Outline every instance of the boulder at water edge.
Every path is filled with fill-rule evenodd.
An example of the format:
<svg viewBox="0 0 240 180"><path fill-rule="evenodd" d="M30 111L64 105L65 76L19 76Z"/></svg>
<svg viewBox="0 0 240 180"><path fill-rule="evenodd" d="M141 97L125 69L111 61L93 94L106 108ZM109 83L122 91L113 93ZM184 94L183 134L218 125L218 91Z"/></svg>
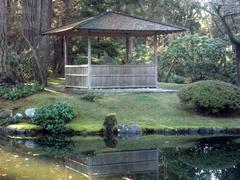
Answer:
<svg viewBox="0 0 240 180"><path fill-rule="evenodd" d="M29 108L25 110L25 113L26 117L30 118L34 118L33 117L35 113L37 108Z"/></svg>

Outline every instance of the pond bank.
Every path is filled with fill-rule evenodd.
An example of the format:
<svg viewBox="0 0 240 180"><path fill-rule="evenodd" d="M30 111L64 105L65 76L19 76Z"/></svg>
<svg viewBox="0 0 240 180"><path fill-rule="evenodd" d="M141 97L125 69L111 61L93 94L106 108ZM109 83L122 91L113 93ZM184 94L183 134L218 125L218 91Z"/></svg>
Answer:
<svg viewBox="0 0 240 180"><path fill-rule="evenodd" d="M130 133L119 133L116 135L121 136L127 136L125 137L131 136L135 137L143 135L156 135L173 136L171 135L180 136L197 136L218 135L240 135L240 128L205 128L201 127L203 128L188 128L168 129L154 129L144 128L142 129L142 133L138 134ZM33 137L41 135L50 135L46 132L45 132L41 129L13 129L6 127L0 127L0 131L5 135L10 136L16 136ZM65 136L103 136L104 134L102 129L98 131L76 131L70 130L63 134Z"/></svg>

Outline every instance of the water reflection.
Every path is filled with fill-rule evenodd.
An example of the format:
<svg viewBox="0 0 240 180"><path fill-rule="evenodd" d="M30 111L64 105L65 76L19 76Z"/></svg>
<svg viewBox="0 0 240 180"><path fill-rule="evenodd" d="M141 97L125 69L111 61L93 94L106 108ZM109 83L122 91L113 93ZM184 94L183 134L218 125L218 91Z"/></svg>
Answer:
<svg viewBox="0 0 240 180"><path fill-rule="evenodd" d="M240 179L240 137L175 137L153 136L142 137L134 140L125 140L114 137L78 137L68 138L59 136L55 137L44 137L40 139L26 140L10 140L0 136L0 179L3 179L3 174L5 179L30 179L33 177L32 172L41 174L36 179L63 179L138 179L147 179L151 180L160 179L212 179L217 180L234 179ZM47 175L51 173L51 177Z"/></svg>
<svg viewBox="0 0 240 180"><path fill-rule="evenodd" d="M197 144L197 145L191 148L185 149L172 148L170 149L161 149L162 159L163 164L161 167L165 172L165 179L167 174L168 179L224 179L240 179L240 144L234 142L235 137L211 137L213 138L200 139Z"/></svg>
<svg viewBox="0 0 240 180"><path fill-rule="evenodd" d="M144 150L122 151L116 152L98 153L93 156L75 155L65 159L65 167L71 171L72 170L80 173L85 175L89 179L112 179L121 178L136 179L146 179L153 180L158 179L159 175L158 176L159 168L158 170L159 164L159 152L156 148L151 150Z"/></svg>

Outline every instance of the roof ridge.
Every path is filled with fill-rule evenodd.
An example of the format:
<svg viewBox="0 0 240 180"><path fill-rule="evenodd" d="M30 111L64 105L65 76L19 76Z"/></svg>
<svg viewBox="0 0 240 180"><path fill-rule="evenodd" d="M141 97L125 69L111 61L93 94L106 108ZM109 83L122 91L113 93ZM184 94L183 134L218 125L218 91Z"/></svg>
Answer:
<svg viewBox="0 0 240 180"><path fill-rule="evenodd" d="M77 24L71 28L73 29L77 27L75 26L83 25L93 21L94 20L99 17L103 16L107 14L107 12L99 14L98 15L86 18L80 21L77 21L70 23L65 24L61 26L60 27L65 27L73 24ZM49 30L45 31L41 33L43 35L47 32L55 30L59 28L59 27L54 27L56 28L53 28Z"/></svg>
<svg viewBox="0 0 240 180"><path fill-rule="evenodd" d="M145 19L142 17L135 16L127 14L121 12L111 11L106 11L108 12L101 13L97 15L78 21L71 23L58 27L57 27L41 33L43 35L59 33L65 33L69 31L76 31L88 26L89 23L90 25L90 27L92 22L97 21L103 17L106 16L113 14L117 15L118 16L123 16L123 17L131 19L130 21L139 20L143 21L143 23L148 23L146 22L153 23L154 23L154 26L162 26L163 28L162 32L163 31L165 31L164 28L165 28L167 32L169 28L170 29L172 28L173 29L168 31L171 33L170 31L175 32L187 31L185 30L187 29L179 26L176 26L171 24L163 23L147 19ZM103 29L104 31L104 28Z"/></svg>
<svg viewBox="0 0 240 180"><path fill-rule="evenodd" d="M187 30L186 28L179 26L171 24L159 22L154 20L151 20L143 18L144 17L130 15L126 13L122 12L112 11L108 11L107 13L106 11L106 15L108 13L114 13L120 15L126 16L137 19L147 21L154 23L156 23L162 25L170 26L175 28L184 29L182 30Z"/></svg>

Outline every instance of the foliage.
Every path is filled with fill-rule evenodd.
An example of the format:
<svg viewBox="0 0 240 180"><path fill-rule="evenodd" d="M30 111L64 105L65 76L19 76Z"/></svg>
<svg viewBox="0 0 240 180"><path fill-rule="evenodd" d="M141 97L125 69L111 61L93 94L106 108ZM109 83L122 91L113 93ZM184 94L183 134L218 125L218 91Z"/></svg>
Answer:
<svg viewBox="0 0 240 180"><path fill-rule="evenodd" d="M206 81L201 81L187 85L180 90L178 94L178 96L181 102L185 104L191 104L195 106L197 110L201 111L202 112L213 114L231 112L238 110L240 107L240 90L237 86L227 83L221 81L217 81L210 80Z"/></svg>
<svg viewBox="0 0 240 180"><path fill-rule="evenodd" d="M9 46L8 49L8 61L7 61L9 68L10 73L13 79L14 78L17 84L25 81L29 81L33 80L33 74L34 72L32 63L34 60L33 56L34 56L33 50L24 50L22 51L24 52L20 53L16 50L19 48L20 44L14 44L16 45ZM23 39L19 41L22 43L24 41Z"/></svg>
<svg viewBox="0 0 240 180"><path fill-rule="evenodd" d="M35 93L40 90L40 86L37 84L25 84L27 85L22 85L10 86L0 85L0 96L4 98L5 99L12 100L16 100L20 98L26 97Z"/></svg>
<svg viewBox="0 0 240 180"><path fill-rule="evenodd" d="M36 150L42 155L43 155L56 158L63 158L72 154L74 150L75 147L74 144L69 137L68 137L56 135L54 136L44 136L41 138L40 139L36 139L35 142L37 145Z"/></svg>
<svg viewBox="0 0 240 180"><path fill-rule="evenodd" d="M49 105L47 105L43 106L36 110L35 114L32 121L33 121L34 124L42 126L44 129L52 133L61 133L65 131L66 131L66 129L65 124L69 122L75 117L75 113L74 113L72 108L68 103L64 102L59 102Z"/></svg>
<svg viewBox="0 0 240 180"><path fill-rule="evenodd" d="M93 93L95 92L87 91L87 92L83 94L85 95L82 95L81 99L91 102L95 102L96 101L96 97L98 97Z"/></svg>
<svg viewBox="0 0 240 180"><path fill-rule="evenodd" d="M228 61L232 59L232 54L226 50L228 44L226 42L219 39L211 39L206 36L190 35L186 35L188 36L181 37L172 42L164 53L163 53L159 62L160 64L160 71L167 72L167 74L164 80L168 81L170 74L172 73L189 78L191 82L202 80L219 79L224 79L227 73L226 70L232 63Z"/></svg>
<svg viewBox="0 0 240 180"><path fill-rule="evenodd" d="M172 73L171 73L168 78L167 82L169 83L184 84L185 82L185 77L183 77L183 76ZM167 76L166 72L165 74L164 72L165 78Z"/></svg>
<svg viewBox="0 0 240 180"><path fill-rule="evenodd" d="M15 124L20 122L20 119L18 118L8 118L6 119L0 120L0 126L4 126L4 127L8 126L12 124Z"/></svg>

